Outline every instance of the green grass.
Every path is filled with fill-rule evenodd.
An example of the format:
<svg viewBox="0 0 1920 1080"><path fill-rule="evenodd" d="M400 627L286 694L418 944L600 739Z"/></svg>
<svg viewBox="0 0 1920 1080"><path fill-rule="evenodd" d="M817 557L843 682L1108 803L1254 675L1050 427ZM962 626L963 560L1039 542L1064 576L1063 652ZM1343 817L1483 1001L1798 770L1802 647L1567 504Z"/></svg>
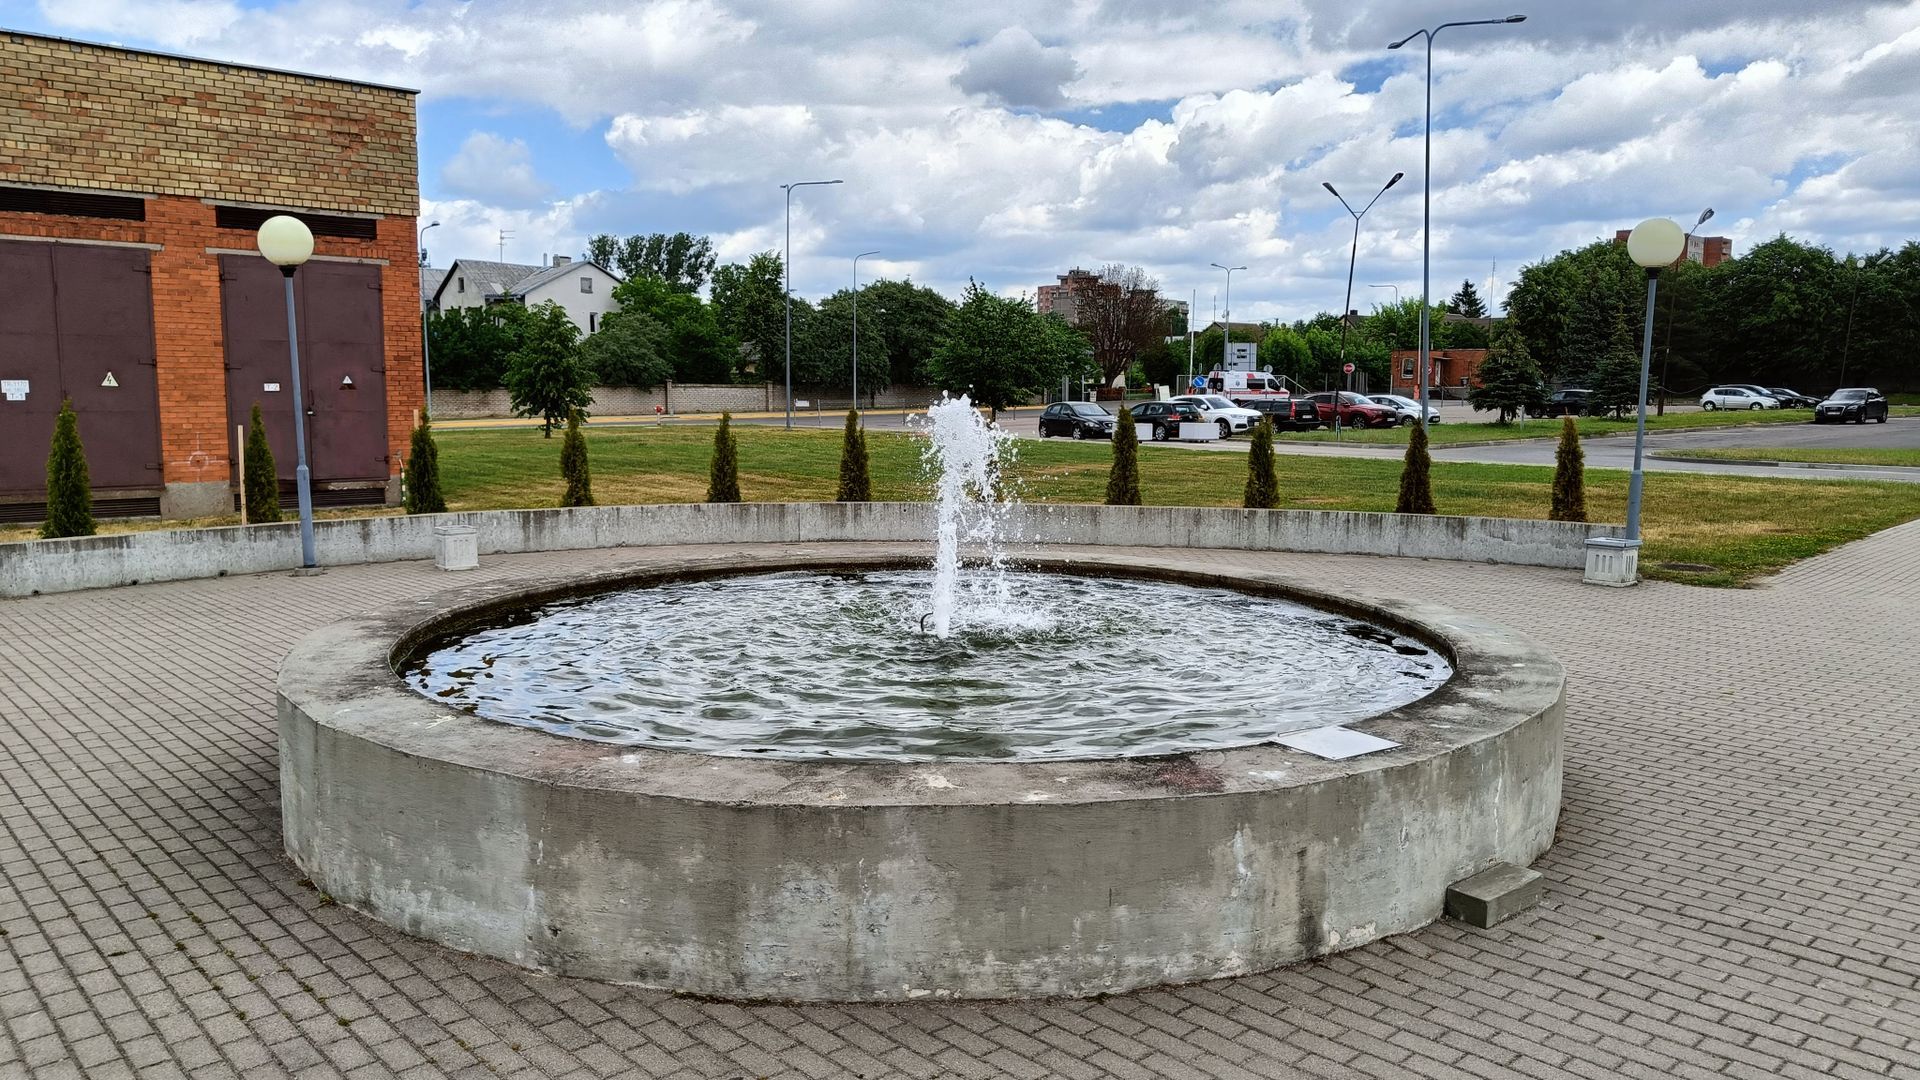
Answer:
<svg viewBox="0 0 1920 1080"><path fill-rule="evenodd" d="M1443 422L1429 425L1430 441L1435 447L1465 443L1558 437L1562 421L1557 418L1518 420L1506 425L1488 422L1466 423ZM1667 431L1763 424L1811 422L1812 411L1794 410L1730 411L1670 413L1661 417L1649 411L1648 431ZM1369 444L1406 445L1409 428L1397 427L1382 429L1343 430L1342 441ZM1612 434L1632 434L1636 427L1634 419L1616 420L1609 418L1581 417L1575 419L1583 437ZM1290 432L1279 435L1282 441L1333 442L1335 433L1324 428L1308 432Z"/></svg>
<svg viewBox="0 0 1920 1080"><path fill-rule="evenodd" d="M1734 585L1920 515L1920 485L1659 472L1646 476L1642 570L1649 576L1714 585ZM546 441L533 429L447 431L440 435L443 487L453 510L556 506L562 493L558 440ZM607 504L703 500L712 427L588 429L596 498ZM741 494L749 501L829 500L835 494L840 432L738 427ZM1391 512L1400 474L1397 460L1278 455L1277 466L1283 508ZM1531 466L1436 462L1432 474L1437 503L1444 513L1543 519L1549 503L1551 468ZM1143 498L1148 505L1239 506L1247 461L1239 454L1197 452L1147 444L1140 455ZM1104 444L1022 441L1011 474L1029 501L1102 502L1110 453ZM926 497L919 443L911 436L876 431L868 434L876 500L912 500ZM1588 512L1595 521L1624 521L1627 473L1590 469L1587 479ZM1665 571L1665 562L1711 566L1707 572Z"/></svg>
<svg viewBox="0 0 1920 1080"><path fill-rule="evenodd" d="M1654 453L1655 457L1703 458L1736 462L1749 461L1778 461L1912 467L1920 467L1920 449L1910 448L1710 448L1706 449Z"/></svg>
<svg viewBox="0 0 1920 1080"><path fill-rule="evenodd" d="M1643 574L1707 585L1735 585L1920 515L1920 484L1655 472L1645 478ZM537 428L440 431L442 482L451 510L481 510L557 506L564 491L559 465L561 439L543 440ZM604 504L702 501L705 493L712 426L587 428L595 496ZM837 429L799 430L738 426L741 489L747 501L810 501L834 498L841 434ZM1276 461L1283 508L1388 512L1394 508L1400 467L1398 460L1281 454ZM1432 473L1436 502L1445 513L1542 519L1548 508L1552 469L1518 465L1435 463ZM1200 452L1145 444L1140 455L1143 498L1148 505L1239 506L1245 482L1246 459L1242 454ZM1019 441L1011 474L1028 501L1102 502L1111 450L1104 443ZM918 500L928 490L917 440L908 434L869 432L874 497L878 500ZM1588 512L1595 521L1624 521L1627 473L1594 469L1587 473ZM231 516L194 522L102 522L102 532L236 523ZM0 541L32 539L32 526L0 529ZM323 511L323 517L368 516L381 510ZM1712 567L1698 572L1664 569L1668 562Z"/></svg>

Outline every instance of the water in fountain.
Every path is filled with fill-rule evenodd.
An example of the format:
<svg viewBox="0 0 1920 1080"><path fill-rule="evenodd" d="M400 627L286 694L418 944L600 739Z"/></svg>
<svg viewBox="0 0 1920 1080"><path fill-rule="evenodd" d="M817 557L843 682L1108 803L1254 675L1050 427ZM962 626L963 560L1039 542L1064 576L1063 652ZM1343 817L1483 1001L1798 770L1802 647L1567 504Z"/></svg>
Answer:
<svg viewBox="0 0 1920 1080"><path fill-rule="evenodd" d="M1003 483L1002 466L1010 451L1011 434L983 418L966 395L956 398L945 397L929 409L925 429L928 441L923 455L934 478L936 513L935 552L928 631L942 639L951 637L958 619L980 629L1030 630L1044 628L1044 617L1019 604L1011 594L1003 545L1005 526L1013 503Z"/></svg>

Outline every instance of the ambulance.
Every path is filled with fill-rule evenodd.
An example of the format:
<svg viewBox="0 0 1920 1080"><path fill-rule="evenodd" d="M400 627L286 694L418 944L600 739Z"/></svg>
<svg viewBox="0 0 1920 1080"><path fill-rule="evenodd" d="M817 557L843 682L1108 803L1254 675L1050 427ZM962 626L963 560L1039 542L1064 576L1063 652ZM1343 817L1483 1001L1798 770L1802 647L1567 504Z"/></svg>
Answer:
<svg viewBox="0 0 1920 1080"><path fill-rule="evenodd" d="M1280 376L1267 372L1213 370L1207 374L1206 380L1208 391L1237 399L1266 397L1283 399L1291 396Z"/></svg>

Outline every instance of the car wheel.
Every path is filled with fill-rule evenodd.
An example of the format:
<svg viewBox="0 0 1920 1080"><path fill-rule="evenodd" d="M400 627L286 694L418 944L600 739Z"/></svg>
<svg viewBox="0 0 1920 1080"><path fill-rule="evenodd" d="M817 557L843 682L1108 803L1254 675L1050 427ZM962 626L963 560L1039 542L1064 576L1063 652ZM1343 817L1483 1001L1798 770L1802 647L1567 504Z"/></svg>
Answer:
<svg viewBox="0 0 1920 1080"><path fill-rule="evenodd" d="M1231 438L1232 433L1231 426L1228 421L1223 420L1218 422L1218 426L1220 430L1220 438L1225 439Z"/></svg>
<svg viewBox="0 0 1920 1080"><path fill-rule="evenodd" d="M1043 440L1049 437L1049 432L1047 427L1044 423L1038 424L1038 437Z"/></svg>
<svg viewBox="0 0 1920 1080"><path fill-rule="evenodd" d="M1867 419L1865 412L1863 411L1857 418L1855 422L1864 425Z"/></svg>
<svg viewBox="0 0 1920 1080"><path fill-rule="evenodd" d="M1415 422L1417 418L1409 416L1401 416L1398 421L1399 426L1412 426Z"/></svg>
<svg viewBox="0 0 1920 1080"><path fill-rule="evenodd" d="M1875 420L1877 421L1875 422L1885 424L1888 420L1888 414L1884 414Z"/></svg>
<svg viewBox="0 0 1920 1080"><path fill-rule="evenodd" d="M1718 407L1716 403L1711 401L1702 402L1702 407L1704 411L1716 411Z"/></svg>
<svg viewBox="0 0 1920 1080"><path fill-rule="evenodd" d="M1079 440L1083 440L1087 438L1087 434L1084 427L1077 425L1074 428L1074 437Z"/></svg>
<svg viewBox="0 0 1920 1080"><path fill-rule="evenodd" d="M1764 407L1759 403L1755 403L1750 406L1750 411L1759 411Z"/></svg>

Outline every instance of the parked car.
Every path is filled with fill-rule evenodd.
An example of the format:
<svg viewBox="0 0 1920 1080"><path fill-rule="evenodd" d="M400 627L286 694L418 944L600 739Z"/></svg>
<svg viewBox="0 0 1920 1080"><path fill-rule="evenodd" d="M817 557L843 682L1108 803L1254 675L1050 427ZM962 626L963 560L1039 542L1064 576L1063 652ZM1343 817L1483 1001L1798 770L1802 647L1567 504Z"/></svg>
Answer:
<svg viewBox="0 0 1920 1080"><path fill-rule="evenodd" d="M1129 410L1137 424L1148 429L1150 439L1157 441L1171 440L1178 437L1180 423L1204 423L1205 418L1197 407L1185 401L1153 401L1132 405Z"/></svg>
<svg viewBox="0 0 1920 1080"><path fill-rule="evenodd" d="M1755 410L1780 408L1779 400L1746 386L1724 385L1711 388L1700 398L1700 404L1703 409L1710 411L1721 409L1738 409Z"/></svg>
<svg viewBox="0 0 1920 1080"><path fill-rule="evenodd" d="M1337 400L1338 423L1345 427L1390 427L1397 423L1398 413L1355 393L1325 391L1309 395L1319 408L1321 423L1330 428L1334 426Z"/></svg>
<svg viewBox="0 0 1920 1080"><path fill-rule="evenodd" d="M1306 431L1318 427L1321 422L1320 411L1315 402L1306 398L1277 397L1236 399L1236 404L1253 410L1270 420L1276 430Z"/></svg>
<svg viewBox="0 0 1920 1080"><path fill-rule="evenodd" d="M1235 404L1223 395L1186 395L1170 399L1177 402L1187 402L1200 410L1204 419L1219 426L1221 437L1227 438L1234 434L1248 430L1260 417L1259 413Z"/></svg>
<svg viewBox="0 0 1920 1080"><path fill-rule="evenodd" d="M1039 436L1043 439L1054 435L1069 436L1079 439L1112 437L1117 423L1116 418L1099 405L1091 402L1057 402L1047 407L1042 413L1038 423Z"/></svg>
<svg viewBox="0 0 1920 1080"><path fill-rule="evenodd" d="M1778 400L1784 408L1813 408L1818 404L1820 399L1814 396L1802 394L1788 388L1775 387L1766 389L1768 394Z"/></svg>
<svg viewBox="0 0 1920 1080"><path fill-rule="evenodd" d="M1528 408L1528 416L1536 418L1588 415L1591 390L1576 388L1568 388L1553 392L1545 398L1543 404Z"/></svg>
<svg viewBox="0 0 1920 1080"><path fill-rule="evenodd" d="M1889 404L1885 396L1873 388L1844 388L1836 391L1816 406L1813 423L1850 421L1864 423L1871 419L1884 424L1889 417Z"/></svg>
<svg viewBox="0 0 1920 1080"><path fill-rule="evenodd" d="M1395 411L1399 424L1404 426L1419 423L1420 407L1418 401L1396 394L1373 394L1367 396L1370 401ZM1438 408L1427 406L1427 422L1431 424L1440 422L1441 418Z"/></svg>

